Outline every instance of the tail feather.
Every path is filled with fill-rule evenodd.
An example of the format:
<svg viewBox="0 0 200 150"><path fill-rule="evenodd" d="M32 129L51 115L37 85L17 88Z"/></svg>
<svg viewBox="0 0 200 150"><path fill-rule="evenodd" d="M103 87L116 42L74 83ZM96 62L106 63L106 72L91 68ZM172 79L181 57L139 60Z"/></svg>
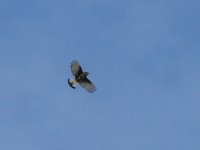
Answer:
<svg viewBox="0 0 200 150"><path fill-rule="evenodd" d="M68 83L71 88L75 89L77 87L73 86L77 83L76 80L70 79L68 79Z"/></svg>

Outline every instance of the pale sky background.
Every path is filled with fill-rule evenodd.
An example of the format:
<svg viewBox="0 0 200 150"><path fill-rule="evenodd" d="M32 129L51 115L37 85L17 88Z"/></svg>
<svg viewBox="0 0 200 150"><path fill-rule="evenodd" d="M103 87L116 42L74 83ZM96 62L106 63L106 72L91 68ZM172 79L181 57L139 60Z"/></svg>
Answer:
<svg viewBox="0 0 200 150"><path fill-rule="evenodd" d="M200 16L200 0L155 0L149 1L139 0L18 0L0 0L0 150L196 150L200 149ZM89 77L99 89L93 94L88 93L79 86L75 91L67 85L67 79L72 77L70 70L70 62L75 59L79 60L84 70L90 72Z"/></svg>

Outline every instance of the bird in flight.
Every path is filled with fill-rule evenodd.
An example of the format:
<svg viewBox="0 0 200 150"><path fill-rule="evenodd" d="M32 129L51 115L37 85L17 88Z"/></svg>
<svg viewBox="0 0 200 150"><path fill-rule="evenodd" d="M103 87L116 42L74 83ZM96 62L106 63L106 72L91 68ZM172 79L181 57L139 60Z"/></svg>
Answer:
<svg viewBox="0 0 200 150"><path fill-rule="evenodd" d="M90 74L87 72L83 72L83 71L80 64L77 60L73 60L75 61L72 61L71 66L71 71L72 73L75 77L75 79L68 79L68 83L70 87L74 89L77 88L74 86L78 83L80 83L78 84L89 92L92 93L96 91L96 86L86 77Z"/></svg>

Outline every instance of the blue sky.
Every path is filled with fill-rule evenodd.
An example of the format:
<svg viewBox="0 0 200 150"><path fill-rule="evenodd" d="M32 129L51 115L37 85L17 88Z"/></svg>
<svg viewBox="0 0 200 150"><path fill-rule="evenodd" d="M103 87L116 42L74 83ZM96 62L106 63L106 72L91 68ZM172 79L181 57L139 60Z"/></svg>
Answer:
<svg viewBox="0 0 200 150"><path fill-rule="evenodd" d="M132 150L195 150L200 149L200 94L199 90L200 80L200 11L199 7L200 1L194 0L187 1L173 0L153 1L135 0L65 0L37 0L33 1L21 0L1 0L0 5L0 104L0 149L5 150ZM87 93L83 88L71 89L67 84L67 79L72 77L70 70L70 62L75 59L79 60L84 70L90 72L89 76L99 89L93 94Z"/></svg>

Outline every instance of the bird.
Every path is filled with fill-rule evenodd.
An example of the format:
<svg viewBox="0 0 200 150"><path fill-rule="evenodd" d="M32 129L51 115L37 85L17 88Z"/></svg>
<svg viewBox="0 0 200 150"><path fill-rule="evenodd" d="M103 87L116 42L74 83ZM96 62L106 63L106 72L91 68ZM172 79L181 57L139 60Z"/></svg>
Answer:
<svg viewBox="0 0 200 150"><path fill-rule="evenodd" d="M74 60L71 63L71 71L72 73L75 77L75 79L69 79L68 77L68 83L71 88L76 89L76 86L74 85L78 84L83 88L90 93L91 93L95 92L97 88L96 87L87 77L89 74L89 72L85 72L83 71L81 66L79 62L80 61Z"/></svg>

